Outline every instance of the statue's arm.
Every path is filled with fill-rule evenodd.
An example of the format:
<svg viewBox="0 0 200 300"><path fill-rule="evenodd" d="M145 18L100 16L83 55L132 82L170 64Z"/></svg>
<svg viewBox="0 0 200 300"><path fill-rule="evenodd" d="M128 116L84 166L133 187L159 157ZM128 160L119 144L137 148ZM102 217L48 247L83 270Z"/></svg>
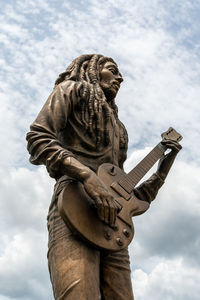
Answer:
<svg viewBox="0 0 200 300"><path fill-rule="evenodd" d="M52 177L56 178L58 173L62 173L62 169L61 167L65 158L69 156L71 157L75 156L71 152L63 148L62 144L58 137L60 130L66 127L67 120L71 110L73 100L73 90L74 88L73 83L69 83L69 86L65 86L64 90L62 86L58 86L51 94L38 115L36 119L30 127L30 132L28 132L26 138L28 142L27 148L30 154L30 162L37 165L42 164L46 165L47 169L49 173Z"/></svg>
<svg viewBox="0 0 200 300"><path fill-rule="evenodd" d="M182 148L180 144L178 142L169 140L166 140L161 143L164 145L169 149L171 150L170 152L165 155L160 159L156 173L153 174L148 180L144 182L134 190L135 195L140 199L143 200L147 201L150 203L154 200L159 190L164 183L165 180L171 168L178 153L181 149Z"/></svg>
<svg viewBox="0 0 200 300"><path fill-rule="evenodd" d="M154 173L150 178L142 183L137 187L134 190L135 195L140 199L146 201L150 203L154 200L159 190L164 183L164 181L156 174L158 173Z"/></svg>

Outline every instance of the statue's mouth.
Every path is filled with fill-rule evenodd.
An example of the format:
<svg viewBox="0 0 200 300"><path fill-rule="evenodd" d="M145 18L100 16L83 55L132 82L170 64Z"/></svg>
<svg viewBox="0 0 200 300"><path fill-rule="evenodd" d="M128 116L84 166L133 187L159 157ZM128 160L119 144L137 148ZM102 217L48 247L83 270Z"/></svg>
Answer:
<svg viewBox="0 0 200 300"><path fill-rule="evenodd" d="M114 81L112 85L118 89L120 88L120 83L116 81Z"/></svg>

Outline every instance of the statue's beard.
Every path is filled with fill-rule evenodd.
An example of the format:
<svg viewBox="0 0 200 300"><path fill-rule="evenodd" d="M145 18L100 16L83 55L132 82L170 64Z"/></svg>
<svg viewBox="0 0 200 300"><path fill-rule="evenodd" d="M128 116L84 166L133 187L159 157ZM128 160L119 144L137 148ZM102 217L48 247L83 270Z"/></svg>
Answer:
<svg viewBox="0 0 200 300"><path fill-rule="evenodd" d="M101 87L103 91L108 102L112 101L116 96L118 91L118 89L116 85L112 83L111 84L107 84L101 85Z"/></svg>

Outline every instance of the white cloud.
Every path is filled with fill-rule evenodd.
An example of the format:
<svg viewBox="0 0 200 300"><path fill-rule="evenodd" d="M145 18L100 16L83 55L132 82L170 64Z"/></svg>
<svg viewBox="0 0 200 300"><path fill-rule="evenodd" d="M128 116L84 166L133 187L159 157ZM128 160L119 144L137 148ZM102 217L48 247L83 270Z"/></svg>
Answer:
<svg viewBox="0 0 200 300"><path fill-rule="evenodd" d="M198 299L199 295L199 263L200 259L199 255L200 239L199 232L200 222L199 218L200 212L200 208L198 191L200 184L199 173L200 175L200 168L194 165L178 160L172 169L170 174L158 195L156 200L152 203L150 208L144 215L134 218L135 230L135 236L130 248L130 253L133 271L133 284L136 295L136 299L176 299ZM140 151L136 151L135 156L137 161L143 157L145 150ZM133 158L135 153L133 153L129 160L129 169L136 163Z"/></svg>
<svg viewBox="0 0 200 300"><path fill-rule="evenodd" d="M0 222L3 232L0 237L0 264L5 270L5 274L0 271L1 285L0 300L14 300L18 298L28 300L47 299L45 292L49 289L48 273L46 266L46 235L45 220L53 186L53 182L48 177L44 168L35 169L28 165L28 154L26 150L25 133L51 91L56 78L76 56L85 53L101 53L112 57L116 60L125 79L117 100L120 110L120 117L128 129L130 141L130 156L125 168L130 169L146 152L160 140L159 134L170 126L174 126L183 136L183 148L173 169L157 199L146 214L135 219L136 234L130 249L132 264L135 268L134 276L136 299L195 299L197 293L199 296L198 284L195 276L199 276L198 262L199 244L198 230L199 226L199 128L199 48L197 38L199 34L198 1L185 0L178 3L170 1L121 0L117 1L109 0L100 2L96 0L74 2L70 1L60 1L58 6L54 1L43 0L14 2L9 0L1 4L1 11L4 15L0 19L3 56L0 61L1 67L0 83L1 95L0 115L1 145L0 151L1 163L1 183ZM188 278L186 272L195 278L192 284ZM160 277L165 284L159 288ZM181 283L188 288L181 289ZM9 286L14 287L9 292ZM187 280L187 285L182 281Z"/></svg>
<svg viewBox="0 0 200 300"><path fill-rule="evenodd" d="M8 299L43 299L45 300L51 296L51 291L49 281L47 276L47 263L44 254L46 250L46 245L47 241L45 237L44 233L40 233L29 229L24 231L26 232L16 234L13 238L5 247L3 255L0 258L0 285L1 295L9 297Z"/></svg>
<svg viewBox="0 0 200 300"><path fill-rule="evenodd" d="M0 223L2 230L0 236L1 243L0 246L0 289L1 293L0 298L8 297L8 299L24 299L28 300L37 299L45 299L52 297L50 283L48 276L47 259L46 260L47 243L46 217L53 187L53 180L49 180L43 167L33 171L23 168L13 169L5 173L0 185L1 193L4 196L0 203L1 219Z"/></svg>
<svg viewBox="0 0 200 300"><path fill-rule="evenodd" d="M200 290L199 281L200 273L199 269L193 268L183 264L182 259L178 259L174 260L166 260L160 263L152 270L150 274L146 273L140 269L135 270L133 274L133 283L135 294L137 300L150 299L158 300L162 299L171 300L176 299L181 300L186 299L191 300L195 300L199 299L199 294Z"/></svg>
<svg viewBox="0 0 200 300"><path fill-rule="evenodd" d="M25 168L10 169L10 172L5 172L0 184L1 192L4 197L0 203L0 209L3 217L0 222L2 227L5 229L11 229L15 232L19 232L25 228L30 228L34 227L38 232L44 226L46 217L48 210L48 206L50 202L54 181L49 179L44 168L40 168L34 171L31 171Z"/></svg>

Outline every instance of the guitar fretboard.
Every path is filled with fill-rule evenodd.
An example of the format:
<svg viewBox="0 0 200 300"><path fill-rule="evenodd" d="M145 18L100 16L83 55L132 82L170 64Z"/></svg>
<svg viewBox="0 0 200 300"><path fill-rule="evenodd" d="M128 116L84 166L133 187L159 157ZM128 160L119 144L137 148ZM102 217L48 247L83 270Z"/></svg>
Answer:
<svg viewBox="0 0 200 300"><path fill-rule="evenodd" d="M127 175L123 176L123 178L118 181L118 184L122 187L129 193L131 193L133 189L137 184L152 167L162 156L166 149L167 148L160 143L141 161L141 162L137 164L135 168L130 171Z"/></svg>

